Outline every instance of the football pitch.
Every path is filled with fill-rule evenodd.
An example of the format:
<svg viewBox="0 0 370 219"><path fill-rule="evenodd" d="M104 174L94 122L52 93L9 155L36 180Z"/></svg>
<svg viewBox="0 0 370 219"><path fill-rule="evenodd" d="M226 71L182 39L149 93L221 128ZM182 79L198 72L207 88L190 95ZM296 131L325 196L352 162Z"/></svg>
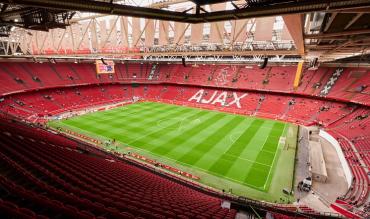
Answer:
<svg viewBox="0 0 370 219"><path fill-rule="evenodd" d="M220 112L153 102L141 102L109 110L91 113L63 120L48 122L51 127L59 127L81 133L103 141L115 139L118 144L103 146L119 152L135 152L200 177L200 181L207 185L249 197L271 201L279 201L283 196L282 188L291 188L293 179L297 126L278 121L238 115Z"/></svg>

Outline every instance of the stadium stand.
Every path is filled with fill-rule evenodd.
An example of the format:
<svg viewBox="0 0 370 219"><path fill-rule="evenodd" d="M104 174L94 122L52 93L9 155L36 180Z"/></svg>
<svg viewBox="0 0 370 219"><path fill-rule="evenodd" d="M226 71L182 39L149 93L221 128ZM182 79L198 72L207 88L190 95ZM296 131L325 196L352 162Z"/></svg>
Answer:
<svg viewBox="0 0 370 219"><path fill-rule="evenodd" d="M369 190L369 182L368 173L370 161L368 150L370 136L368 132L369 116L369 100L364 92L356 89L360 86L369 82L364 69L346 69L327 94L325 100L318 95L330 78L327 73L336 69L320 68L315 71L305 71L301 84L296 91L291 91L292 67L272 67L261 70L245 68L238 66L224 66L202 65L195 67L176 65L122 64L117 64L118 73L112 77L108 75L98 77L94 71L94 66L90 64L78 64L0 63L4 84L1 88L2 96L0 107L1 112L9 116L20 118L29 122L43 122L46 116L51 116L74 110L78 110L131 100L135 97L145 100L159 101L247 115L253 115L307 125L317 124L328 130L339 142L350 165L354 178L351 188L345 196L339 198L350 206L361 206L367 201ZM14 130L3 128L1 154L3 165L13 169L18 174L2 177L1 184L14 193L8 200L1 200L1 206L10 215L28 215L55 216L57 209L63 209L69 215L76 215L80 217L105 216L100 208L112 215L132 217L140 215L150 217L169 216L174 213L183 215L190 218L206 209L211 209L205 217L211 216L233 218L236 212L223 210L218 207L220 200L203 195L179 185L170 187L174 189L169 196L159 184L170 182L119 162L110 163L100 158L93 158L59 146L52 140L45 144ZM136 202L126 205L127 200L113 204L111 202L119 197L110 193L114 186L123 198L136 194ZM130 170L131 174L110 183L107 175L114 174L120 169ZM51 206L44 209L32 206L26 206L20 199L23 195L41 206ZM227 93L226 103L213 103L214 99L223 92ZM46 173L49 184L43 182L31 173ZM148 192L140 193L134 184L143 182L142 187L148 188ZM235 103L231 104L235 95L239 97L246 94L240 101L241 108ZM80 170L93 171L101 177L95 179L93 174L87 174ZM160 195L163 202L153 205L156 195ZM202 89L199 101L190 99ZM167 204L174 199L183 204L172 206ZM97 187L95 188L82 182L78 178L83 178ZM342 81L346 77L355 77L354 82L348 85L348 80ZM39 197L42 191L47 192L52 198ZM125 181L125 177L134 180L139 176L144 177L133 182ZM37 152L46 149L50 156ZM26 180L32 182L32 186L22 184ZM138 86L132 86L130 82L140 82ZM118 184L128 186L124 188L116 188ZM67 203L73 199L73 207ZM30 157L25 157L21 153L27 153ZM20 175L22 180L15 181ZM108 172L108 166L114 170ZM73 192L73 196L64 191ZM194 203L190 209L188 203ZM83 166L82 161L90 166ZM58 174L64 176L59 179ZM74 187L75 182L79 187ZM253 79L249 78L253 73ZM9 210L11 204L13 210Z"/></svg>
<svg viewBox="0 0 370 219"><path fill-rule="evenodd" d="M184 218L234 218L236 211L221 208L219 199L211 197L138 168L117 160L110 160L106 157L95 157L84 154L77 150L73 143L66 140L61 144L47 133L39 130L32 130L23 131L24 127L15 126L10 124L0 126L2 133L1 151L0 152L2 172L0 182L2 189L2 195L1 206L6 214L11 216L26 215L31 219L37 215L44 217L76 217L89 218L93 217L118 218L133 218L139 216L153 218L179 217ZM41 134L44 138L38 138L35 133ZM6 208L11 205L11 209Z"/></svg>
<svg viewBox="0 0 370 219"><path fill-rule="evenodd" d="M162 218L237 219L370 218L370 0L334 0L326 1L304 0L132 0L128 1L76 0L59 1L21 0L2 0L0 7L0 218L87 218L130 218L141 219Z"/></svg>
<svg viewBox="0 0 370 219"><path fill-rule="evenodd" d="M9 82L9 87L3 87L3 93L34 89L42 87L49 88L60 86L120 82L126 81L129 82L135 81L144 82L152 81L194 85L202 85L251 90L266 91L282 93L294 93L312 96L318 96L322 88L330 79L330 72L334 72L336 68L320 68L314 71L310 70L305 71L302 78L302 82L296 91L292 91L292 74L296 70L291 67L271 67L264 69L260 69L256 66L249 68L243 68L239 65L200 65L196 67L189 66L161 64L157 66L155 75L160 75L149 80L149 74L152 65L146 64L118 64L114 67L119 70L117 76L106 75L98 77L92 64L80 63L81 64L69 63L60 63L56 64L44 63L5 63L0 63L1 71L5 76L4 81ZM327 96L334 99L369 105L366 91L369 78L367 77L368 73L366 69L361 69L345 68L342 75L334 85ZM237 73L239 79L233 83L232 80ZM35 80L31 77L37 77L39 81ZM353 79L350 83L348 78ZM252 75L254 78L247 78Z"/></svg>

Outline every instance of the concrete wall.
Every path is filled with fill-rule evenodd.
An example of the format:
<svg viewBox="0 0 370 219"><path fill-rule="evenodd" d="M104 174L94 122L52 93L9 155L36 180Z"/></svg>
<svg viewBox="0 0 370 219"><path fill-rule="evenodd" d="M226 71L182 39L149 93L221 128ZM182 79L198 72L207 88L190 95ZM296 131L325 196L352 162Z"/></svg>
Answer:
<svg viewBox="0 0 370 219"><path fill-rule="evenodd" d="M344 171L345 177L347 181L348 185L348 189L351 186L353 177L351 170L342 150L338 142L335 138L325 131L321 130L320 129L319 135L331 143L331 144L335 149L337 153L343 169Z"/></svg>

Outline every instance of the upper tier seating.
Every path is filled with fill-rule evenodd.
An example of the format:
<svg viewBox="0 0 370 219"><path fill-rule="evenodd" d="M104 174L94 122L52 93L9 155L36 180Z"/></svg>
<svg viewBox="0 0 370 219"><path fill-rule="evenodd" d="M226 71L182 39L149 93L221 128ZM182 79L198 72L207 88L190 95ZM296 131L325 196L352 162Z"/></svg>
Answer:
<svg viewBox="0 0 370 219"><path fill-rule="evenodd" d="M123 64L117 63L115 66L116 74L104 74L96 75L95 64L77 63L8 63L0 62L0 72L1 80L0 95L13 92L43 88L49 88L61 86L85 84L110 83L118 82L122 83L135 81L138 82L165 82L181 84L202 85L244 89L273 91L277 92L292 93L300 93L308 95L318 95L330 78L336 68L328 68L322 67L317 70L304 70L300 86L295 90L293 90L293 83L295 75L296 67L292 66L276 66L259 69L258 66L228 65L199 65L195 66L189 65L185 67L177 64L161 64L155 65L153 75L149 76L154 65L146 63L127 63ZM358 68L345 68L342 74L327 95L327 97L342 99L360 103L370 105L369 90L370 76L369 70Z"/></svg>

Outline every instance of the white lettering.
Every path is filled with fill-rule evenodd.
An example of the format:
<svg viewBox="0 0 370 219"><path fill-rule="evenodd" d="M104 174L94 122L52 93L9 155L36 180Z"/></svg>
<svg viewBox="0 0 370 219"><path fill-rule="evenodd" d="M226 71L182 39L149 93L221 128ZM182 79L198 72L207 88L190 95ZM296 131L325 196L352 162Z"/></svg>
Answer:
<svg viewBox="0 0 370 219"><path fill-rule="evenodd" d="M200 102L201 99L203 95L204 91L202 88L201 90L200 90L193 96L187 101L190 101L195 100L196 102Z"/></svg>
<svg viewBox="0 0 370 219"><path fill-rule="evenodd" d="M226 104L227 92L223 92L210 104L215 105L217 103L219 103L223 106Z"/></svg>
<svg viewBox="0 0 370 219"><path fill-rule="evenodd" d="M233 92L233 94L234 100L230 102L227 106L231 106L232 104L236 104L238 108L241 108L240 100L246 96L248 95L246 94L242 94L239 98L236 92Z"/></svg>
<svg viewBox="0 0 370 219"><path fill-rule="evenodd" d="M217 91L216 91L212 94L211 98L207 99L209 100L202 99L201 102L202 103L206 103L207 104L211 102L213 100L217 93Z"/></svg>
<svg viewBox="0 0 370 219"><path fill-rule="evenodd" d="M221 106L231 106L234 104L235 104L237 108L242 108L241 103L240 103L242 98L246 97L249 94L245 93L240 95L240 96L235 92L232 93L233 99L231 102L227 103L228 94L229 93L225 91L221 93L218 96L218 91L214 91L211 96L207 99L203 99L203 98L205 95L205 90L201 89L196 94L191 97L188 101L192 101L194 100L199 103L210 104L214 105L218 103L220 103Z"/></svg>

